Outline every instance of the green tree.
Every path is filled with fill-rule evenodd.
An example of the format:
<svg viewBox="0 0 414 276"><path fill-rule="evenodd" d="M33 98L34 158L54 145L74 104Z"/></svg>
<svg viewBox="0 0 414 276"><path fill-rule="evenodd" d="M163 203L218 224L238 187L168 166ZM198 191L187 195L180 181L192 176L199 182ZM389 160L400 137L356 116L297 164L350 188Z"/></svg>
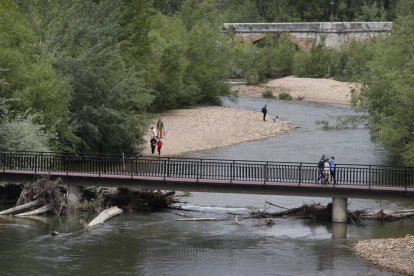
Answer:
<svg viewBox="0 0 414 276"><path fill-rule="evenodd" d="M63 2L60 7L61 16L56 17L51 23L53 27L50 31L53 38L49 44L49 49L58 49L59 54L55 63L60 72L71 79L71 84L73 88L73 98L71 102L72 124L78 137L82 140L80 151L99 152L133 152L142 138L148 118L146 111L152 102L151 90L145 84L143 73L137 68L144 58L146 43L142 41L143 55L133 44L138 38L132 34L132 27L138 28L141 20L134 21L138 15L129 14L130 10L117 2L108 0L96 2L89 0L85 1ZM130 8L135 11L143 8L134 1ZM126 22L126 18L133 18ZM128 14L122 13L128 10Z"/></svg>
<svg viewBox="0 0 414 276"><path fill-rule="evenodd" d="M157 76L155 80L155 88L156 98L154 102L157 110L162 110L180 107L184 105L189 105L193 103L191 93L185 84L186 80L186 72L189 65L186 55L188 48L188 34L180 18L176 17L170 17L159 14L153 17L151 31L149 35L151 39L152 58L151 69L152 75Z"/></svg>
<svg viewBox="0 0 414 276"><path fill-rule="evenodd" d="M11 108L10 104L17 100L0 98L0 151L49 151L48 143L51 137L45 131L43 125L36 124L34 120L36 115L22 114L16 114L16 112L10 112Z"/></svg>
<svg viewBox="0 0 414 276"><path fill-rule="evenodd" d="M263 41L264 46L260 48L259 59L257 65L258 72L262 81L267 79L283 77L292 74L292 67L294 56L296 52L295 45L291 41L284 37L276 39L269 37Z"/></svg>
<svg viewBox="0 0 414 276"><path fill-rule="evenodd" d="M410 166L414 166L414 123L412 119L414 116L414 81L412 74L414 67L414 53L412 45L414 45L414 35L412 31L414 28L414 16L401 18L396 21L391 34L383 43L379 43L375 52L375 58L369 65L370 70L365 80L365 86L361 93L354 96L354 103L357 103L359 108L368 111L370 119L370 128L372 137L376 140L384 143L393 152L400 157L403 163Z"/></svg>
<svg viewBox="0 0 414 276"><path fill-rule="evenodd" d="M326 47L323 36L320 41L313 44L310 50L302 50L297 53L294 58L293 71L294 74L300 77L330 77L335 64L335 50Z"/></svg>
<svg viewBox="0 0 414 276"><path fill-rule="evenodd" d="M181 17L188 31L188 49L186 55L188 62L186 84L193 98L193 103L203 103L216 104L220 103L219 96L228 94L229 90L228 85L224 81L230 70L230 66L229 49L230 43L225 35L220 33L221 19L216 9L216 3L212 0L204 1L200 6L199 1L193 0L187 0L183 5Z"/></svg>
<svg viewBox="0 0 414 276"><path fill-rule="evenodd" d="M37 114L29 118L39 124L44 125L48 132L61 134L59 129L67 129L69 118L69 102L71 98L71 88L67 79L56 72L52 64L52 58L43 49L42 44L38 42L27 14L23 13L21 8L13 2L8 0L2 0L0 4L0 77L3 81L3 85L0 88L0 96L7 99L16 98L20 100L12 102L12 108L22 114ZM55 140L50 141L56 144Z"/></svg>

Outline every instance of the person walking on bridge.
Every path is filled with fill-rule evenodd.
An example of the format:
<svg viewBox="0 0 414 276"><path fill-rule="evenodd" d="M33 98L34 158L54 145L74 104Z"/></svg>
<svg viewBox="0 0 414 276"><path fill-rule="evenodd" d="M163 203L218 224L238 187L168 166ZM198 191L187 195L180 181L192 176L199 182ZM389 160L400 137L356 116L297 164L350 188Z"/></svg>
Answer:
<svg viewBox="0 0 414 276"><path fill-rule="evenodd" d="M331 159L329 161L330 175L330 179L333 180L333 183L336 184L336 168L334 160L334 156L331 156Z"/></svg>
<svg viewBox="0 0 414 276"><path fill-rule="evenodd" d="M315 182L317 182L317 184L320 180L322 183L322 181L324 177L324 166L325 160L325 156L324 153L319 161L317 167L318 165L318 177Z"/></svg>
<svg viewBox="0 0 414 276"><path fill-rule="evenodd" d="M329 158L325 158L324 167L324 178L322 182L323 183L330 183L330 171Z"/></svg>

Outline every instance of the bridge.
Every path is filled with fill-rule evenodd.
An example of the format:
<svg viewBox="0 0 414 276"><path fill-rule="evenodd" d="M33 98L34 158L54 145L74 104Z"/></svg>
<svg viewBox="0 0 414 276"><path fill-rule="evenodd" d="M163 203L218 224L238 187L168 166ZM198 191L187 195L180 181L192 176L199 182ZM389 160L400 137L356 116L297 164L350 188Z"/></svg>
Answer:
<svg viewBox="0 0 414 276"><path fill-rule="evenodd" d="M343 44L353 40L360 41L364 41L390 33L393 22L307 22L297 22L295 23L224 23L222 28L224 32L233 33L239 36L245 41L253 42L254 43L263 39L268 36L279 37L284 36L302 48L310 48L315 43L319 43L323 36L325 39L326 46L336 48Z"/></svg>
<svg viewBox="0 0 414 276"><path fill-rule="evenodd" d="M155 157L112 155L68 154L36 152L0 152L0 182L13 183L26 183L31 182L39 175L49 175L62 178L65 185L84 186L104 186L151 189L156 190L173 190L199 192L236 193L323 197L333 197L333 222L346 222L347 198L388 199L414 198L414 168L370 165L359 165L339 164L336 168L336 181L328 184L317 183L318 171L317 165L313 163L204 159L165 157Z"/></svg>

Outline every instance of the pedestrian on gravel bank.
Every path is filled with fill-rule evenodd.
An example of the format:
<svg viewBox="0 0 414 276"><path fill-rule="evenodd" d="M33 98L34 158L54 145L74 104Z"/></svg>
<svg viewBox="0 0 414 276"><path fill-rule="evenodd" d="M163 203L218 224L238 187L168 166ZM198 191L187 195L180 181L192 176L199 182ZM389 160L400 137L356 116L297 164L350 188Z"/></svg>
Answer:
<svg viewBox="0 0 414 276"><path fill-rule="evenodd" d="M266 121L267 107L267 105L265 104L261 111L263 114L263 121Z"/></svg>
<svg viewBox="0 0 414 276"><path fill-rule="evenodd" d="M161 154L161 150L163 143L161 139L160 137L156 144L157 145L157 149L159 156Z"/></svg>

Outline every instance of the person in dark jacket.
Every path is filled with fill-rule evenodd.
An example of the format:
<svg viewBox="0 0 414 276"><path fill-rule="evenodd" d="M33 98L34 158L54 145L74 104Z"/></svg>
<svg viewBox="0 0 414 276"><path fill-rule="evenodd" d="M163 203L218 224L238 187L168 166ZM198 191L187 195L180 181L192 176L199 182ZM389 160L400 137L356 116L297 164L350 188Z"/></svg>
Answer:
<svg viewBox="0 0 414 276"><path fill-rule="evenodd" d="M318 163L318 177L315 182L318 182L323 180L324 178L324 169L325 155L322 155L322 156L319 162Z"/></svg>
<svg viewBox="0 0 414 276"><path fill-rule="evenodd" d="M263 114L263 121L266 121L267 108L267 104L266 106L265 104L261 111Z"/></svg>
<svg viewBox="0 0 414 276"><path fill-rule="evenodd" d="M150 141L151 151L152 155L153 154L155 153L155 149L156 147L157 141L155 137L152 137Z"/></svg>

